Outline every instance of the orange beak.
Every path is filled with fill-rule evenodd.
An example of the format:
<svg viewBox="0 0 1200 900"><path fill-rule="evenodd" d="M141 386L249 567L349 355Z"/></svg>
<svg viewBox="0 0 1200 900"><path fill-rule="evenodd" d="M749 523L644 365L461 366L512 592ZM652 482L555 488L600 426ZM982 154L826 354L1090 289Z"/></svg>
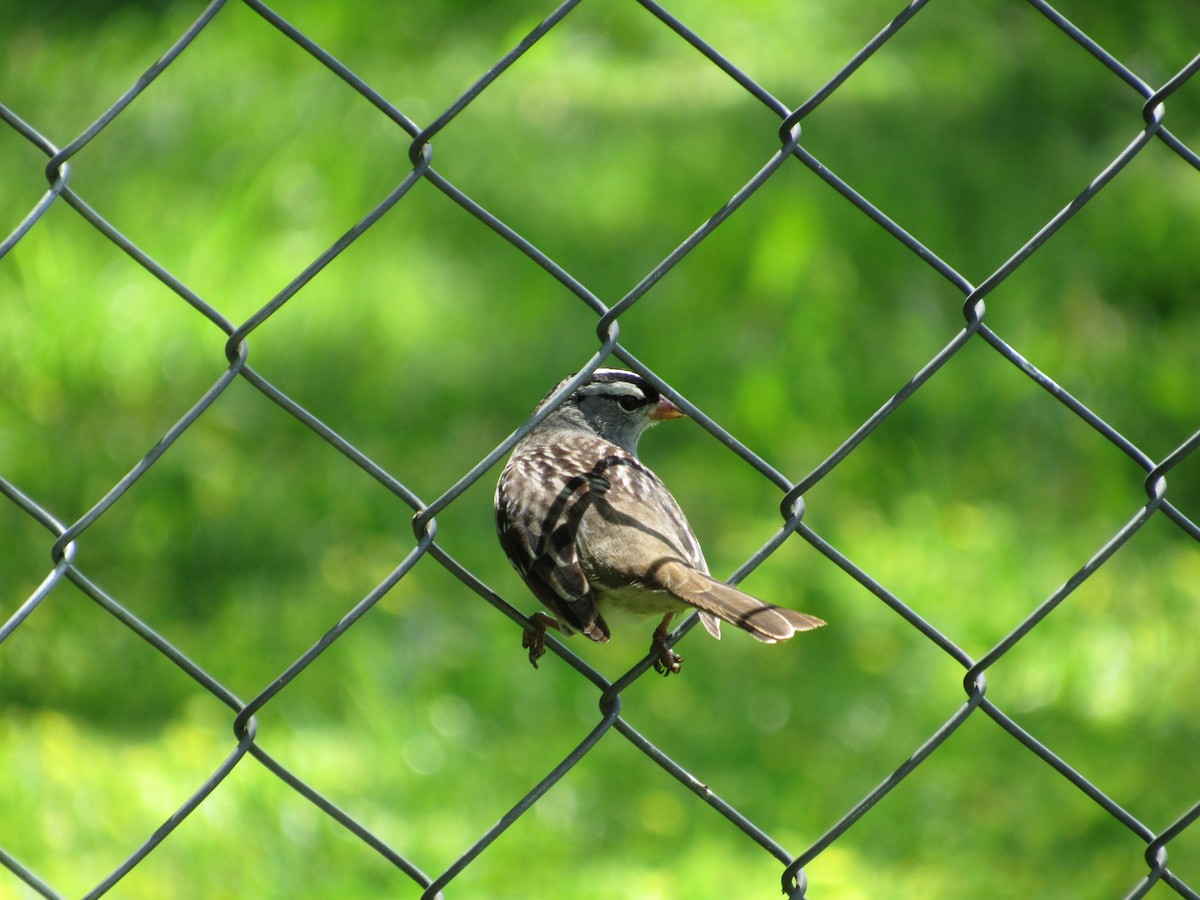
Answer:
<svg viewBox="0 0 1200 900"><path fill-rule="evenodd" d="M665 397L661 396L649 414L649 418L654 421L658 421L677 418L687 416L682 410Z"/></svg>

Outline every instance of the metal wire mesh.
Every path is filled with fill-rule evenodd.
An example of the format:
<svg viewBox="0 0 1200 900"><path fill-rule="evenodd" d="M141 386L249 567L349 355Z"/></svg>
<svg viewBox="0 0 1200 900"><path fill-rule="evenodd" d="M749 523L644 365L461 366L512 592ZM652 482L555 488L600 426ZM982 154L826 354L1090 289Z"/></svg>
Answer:
<svg viewBox="0 0 1200 900"><path fill-rule="evenodd" d="M1167 476L1200 445L1200 431L1158 459L1142 450L992 330L986 322L985 299L1149 146L1165 147L1200 176L1200 156L1164 124L1172 96L1200 69L1200 55L1161 85L1149 84L1046 2L1028 4L1142 101L1142 122L1131 128L1129 142L1070 203L1038 228L1008 260L976 286L805 149L804 121L842 87L884 45L925 16L926 0L911 3L808 99L796 106L776 98L688 26L652 0L640 0L644 11L778 117L778 148L730 200L614 304L606 304L561 266L432 166L437 137L581 3L569 0L552 12L424 128L264 2L245 0L246 6L311 56L311 64L343 82L409 136L410 173L360 221L244 321L230 320L133 243L72 188L71 163L78 152L136 104L142 91L186 53L194 40L217 20L227 3L214 0L138 81L82 132L60 145L5 105L0 110L6 126L45 155L46 192L0 246L0 265L53 207L66 205L225 335L226 371L136 464L77 521L61 522L49 505L0 477L0 491L10 503L49 533L53 567L28 598L3 597L14 608L0 630L0 642L15 634L64 582L69 580L145 643L144 653L158 653L231 709L236 742L226 758L152 834L132 837L126 859L98 881L87 897L100 896L118 884L199 808L232 772L254 760L418 885L424 897L441 897L488 846L519 820L599 742L624 739L779 862L783 893L792 898L807 896L805 869L921 766L968 719L987 717L1144 844L1145 876L1128 887L1128 897L1142 897L1158 885L1195 899L1200 891L1177 875L1167 861L1172 843L1200 817L1200 797L1180 797L1183 812L1165 828L1150 828L987 697L987 673L1153 519L1165 519L1191 540L1200 542L1200 527L1167 497ZM623 709L622 696L650 667L649 657L611 682L560 643L550 639L548 648L601 693L600 716L591 732L541 780L532 772L526 795L443 871L430 874L276 759L256 742L256 716L427 556L518 624L524 617L437 543L437 517L491 470L535 423L526 421L438 497L425 499L248 364L248 344L315 276L424 181L431 185L562 284L594 315L598 347L581 369L581 376L612 356L652 380L702 426L783 492L779 531L734 574L740 580L796 534L845 572L964 670L965 701L905 761L798 853L783 845L639 732ZM783 168L799 166L814 174L963 296L963 326L903 386L812 471L795 482L774 469L680 394L681 387L664 382L620 343L620 319L667 274ZM316 642L250 699L240 698L75 566L77 545L94 525L167 454L191 425L238 381L250 385L358 466L412 510L416 543L400 564ZM1108 442L1144 470L1146 500L1063 584L980 658L971 655L808 526L804 498L966 346L983 344L1086 424L1094 440ZM0 862L25 887L48 898L62 895L6 848L0 830ZM694 626L694 616L676 631L676 640Z"/></svg>

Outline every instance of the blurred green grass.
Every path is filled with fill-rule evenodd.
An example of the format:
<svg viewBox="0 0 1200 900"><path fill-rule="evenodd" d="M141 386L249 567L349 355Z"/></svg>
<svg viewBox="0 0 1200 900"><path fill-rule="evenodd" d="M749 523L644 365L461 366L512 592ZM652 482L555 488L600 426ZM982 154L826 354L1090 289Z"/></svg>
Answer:
<svg viewBox="0 0 1200 900"><path fill-rule="evenodd" d="M430 501L520 423L546 389L595 352L594 315L545 273L424 183L249 338L251 365ZM229 5L146 93L72 160L71 187L140 247L235 323L253 314L406 175L408 137L245 6ZM961 324L961 296L806 170L790 164L621 319L622 343L784 474L803 477L948 341ZM637 6L583 4L436 138L434 166L611 304L756 172L776 146L776 120ZM78 541L79 568L243 698L254 696L387 574L411 548L410 510L249 386L236 382L131 492ZM1087 560L1143 503L1142 471L981 343L971 344L809 495L806 522L974 656L985 652ZM584 736L598 718L596 693L550 659L537 673L523 661L516 628L427 559L259 715L265 748L429 873L439 873ZM926 10L803 124L807 148L975 283L981 282L1138 133L1141 100L1026 6L996 1ZM622 707L635 726L793 852L799 852L902 761L963 702L960 669L808 546L792 540L745 581L750 591L824 616L830 628L779 648L688 636L683 678L635 684ZM90 889L187 797L232 748L228 711L69 585L62 585L6 643L0 656L0 808L7 810L0 845L68 895ZM0 472L66 522L76 520L162 436L224 369L223 335L59 203L0 265ZM988 325L1152 456L1162 457L1196 428L1197 173L1155 145L988 299ZM989 673L989 697L1152 828L1164 828L1200 791L1193 755L1200 562L1194 542L1159 518ZM1140 842L988 721L977 717L807 870L814 897L1110 897L1141 877ZM450 896L615 898L773 896L779 865L612 734L450 887ZM249 760L113 893L121 897L418 895L407 880ZM280 4L276 8L420 124L428 124L548 10L435 2L418 7ZM3 7L2 100L61 146L104 110L199 13L200 5L78 5L55 21ZM891 5L680 4L670 9L789 105L805 99L893 15ZM729 574L778 528L779 492L691 423L675 423L648 436L642 451L687 508L716 573ZM1156 84L1188 62L1200 13L1188 4L1139 11L1111 2L1059 8ZM535 607L493 541L489 475L439 517L439 541L474 572L524 610ZM46 534L9 504L0 504L4 604L13 610L47 574ZM44 191L43 158L8 128L0 132L0 231L14 226ZM642 654L648 634L627 634L607 646L571 645L613 678ZM1200 483L1193 460L1171 473L1169 497L1195 520ZM1171 103L1170 127L1196 136L1197 90L1188 85ZM1200 879L1195 836L1171 844L1171 867Z"/></svg>

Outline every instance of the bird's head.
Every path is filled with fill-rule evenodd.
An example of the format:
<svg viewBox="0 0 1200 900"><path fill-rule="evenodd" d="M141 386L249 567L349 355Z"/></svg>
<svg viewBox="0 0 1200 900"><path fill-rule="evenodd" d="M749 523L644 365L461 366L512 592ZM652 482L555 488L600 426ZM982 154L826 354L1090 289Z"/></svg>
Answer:
<svg viewBox="0 0 1200 900"><path fill-rule="evenodd" d="M638 439L647 428L660 421L685 416L684 412L660 393L658 389L636 373L601 367L582 383L544 423L550 427L568 427L585 429L621 447L631 453L636 453Z"/></svg>

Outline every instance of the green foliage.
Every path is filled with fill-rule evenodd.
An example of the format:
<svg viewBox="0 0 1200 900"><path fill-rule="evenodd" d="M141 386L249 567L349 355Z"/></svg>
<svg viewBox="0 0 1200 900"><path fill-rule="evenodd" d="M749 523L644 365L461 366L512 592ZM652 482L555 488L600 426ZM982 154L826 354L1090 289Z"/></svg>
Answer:
<svg viewBox="0 0 1200 900"><path fill-rule="evenodd" d="M429 503L522 422L541 394L596 351L595 318L565 287L424 182L248 338L249 364ZM150 256L235 324L251 316L406 177L410 137L247 7L231 3L143 96L71 160L71 188ZM612 304L758 171L778 146L778 119L637 5L584 3L434 138L434 168ZM794 160L620 319L622 344L790 479L811 471L962 328L962 295ZM246 383L238 381L77 544L78 568L243 699L256 695L387 576L412 548L411 509ZM808 525L978 659L1076 571L1144 504L1143 470L977 339L806 496ZM596 692L550 656L536 673L523 661L517 628L428 558L258 715L261 746L429 873L441 872L589 732L599 717ZM977 285L1140 133L1142 99L1025 4L931 5L803 123L805 148ZM791 851L800 852L903 761L964 702L961 668L797 537L745 580L748 591L825 617L830 627L777 648L690 634L682 678L634 684L622 698L625 718ZM0 650L0 846L69 896L86 892L162 822L234 749L229 711L70 584L60 585ZM66 524L79 519L225 371L224 334L59 202L0 264L0 472ZM1156 460L1196 429L1200 176L1155 144L987 299L987 325ZM1160 516L988 673L988 697L1153 830L1165 827L1200 795L1194 715L1200 576L1196 543ZM807 869L814 897L1118 897L1142 876L1142 843L978 712L933 757ZM774 896L781 866L614 733L454 882L449 896L618 898ZM124 897L417 896L410 882L249 758L113 895ZM112 6L74 2L52 20L15 7L0 12L0 100L63 146L138 78L199 12L199 4ZM424 127L549 11L518 4L281 4L277 9ZM788 106L808 98L898 11L889 4L686 3L670 9ZM779 490L686 421L649 434L642 451L687 508L716 573L727 576L779 528ZM1200 20L1194 4L1151 9L1112 1L1062 9L1156 86L1189 61ZM440 544L519 609L536 607L494 544L490 472L437 519ZM49 571L47 532L0 502L0 584L7 617ZM15 226L43 192L45 158L8 128L0 129L0 233ZM574 650L614 678L643 654L650 629ZM1196 521L1200 482L1191 459L1170 474L1169 498ZM1168 124L1196 147L1197 88L1189 84L1169 104ZM1196 836L1171 844L1171 867L1200 883ZM0 875L0 897L23 895Z"/></svg>

